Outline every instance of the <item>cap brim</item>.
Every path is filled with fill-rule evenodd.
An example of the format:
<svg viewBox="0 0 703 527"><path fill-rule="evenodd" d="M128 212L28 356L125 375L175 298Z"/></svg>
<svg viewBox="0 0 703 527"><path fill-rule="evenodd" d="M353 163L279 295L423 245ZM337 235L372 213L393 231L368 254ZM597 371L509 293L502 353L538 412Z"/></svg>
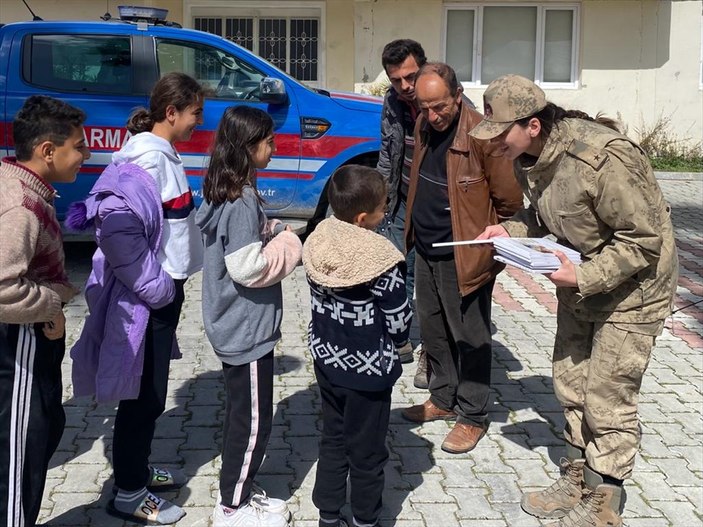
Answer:
<svg viewBox="0 0 703 527"><path fill-rule="evenodd" d="M480 123L473 128L468 134L477 139L487 140L492 139L503 133L506 130L513 124L513 121L507 122L493 122L486 119L483 119Z"/></svg>

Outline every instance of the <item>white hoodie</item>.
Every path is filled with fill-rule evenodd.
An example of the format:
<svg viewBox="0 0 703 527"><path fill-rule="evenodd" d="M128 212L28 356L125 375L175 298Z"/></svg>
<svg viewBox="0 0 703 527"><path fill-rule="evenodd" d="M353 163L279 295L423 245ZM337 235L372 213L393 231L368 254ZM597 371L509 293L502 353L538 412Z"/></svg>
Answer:
<svg viewBox="0 0 703 527"><path fill-rule="evenodd" d="M175 279L184 279L202 269L203 251L201 233L195 223L195 210L192 194L185 173L182 161L173 146L166 140L149 132L142 132L131 137L121 150L113 154L112 160L115 165L130 163L138 165L150 174L154 179L160 192L164 215L164 227L158 259L165 271Z"/></svg>

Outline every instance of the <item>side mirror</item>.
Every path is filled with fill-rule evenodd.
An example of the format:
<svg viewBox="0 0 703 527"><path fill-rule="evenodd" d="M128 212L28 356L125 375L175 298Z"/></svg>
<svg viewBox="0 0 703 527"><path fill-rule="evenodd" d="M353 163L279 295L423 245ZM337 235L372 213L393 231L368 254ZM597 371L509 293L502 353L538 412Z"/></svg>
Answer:
<svg viewBox="0 0 703 527"><path fill-rule="evenodd" d="M260 89L259 98L261 102L272 104L282 104L286 103L288 99L284 83L281 79L270 77L264 77L260 82Z"/></svg>

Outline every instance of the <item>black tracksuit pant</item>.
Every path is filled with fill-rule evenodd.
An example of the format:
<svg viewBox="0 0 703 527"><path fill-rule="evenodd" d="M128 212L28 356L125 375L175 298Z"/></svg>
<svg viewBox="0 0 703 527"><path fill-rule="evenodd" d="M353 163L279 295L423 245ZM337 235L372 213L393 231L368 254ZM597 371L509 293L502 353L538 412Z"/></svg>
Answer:
<svg viewBox="0 0 703 527"><path fill-rule="evenodd" d="M134 491L145 487L150 476L149 459L156 421L165 409L172 346L184 298L184 288L185 280L175 280L176 294L174 301L160 309L151 310L145 338L144 363L138 399L120 401L115 420L113 442L113 467L116 487L126 491Z"/></svg>
<svg viewBox="0 0 703 527"><path fill-rule="evenodd" d="M16 325L0 323L0 420L0 525L11 527L33 527L39 514L49 462L59 443L65 426L65 415L62 403L62 383L61 364L65 351L65 339L47 340L42 331L43 324Z"/></svg>
<svg viewBox="0 0 703 527"><path fill-rule="evenodd" d="M319 510L321 518L330 519L338 517L340 510L347 501L347 475L350 481L351 491L350 499L352 512L357 523L364 525L375 525L381 512L383 491L385 482L384 469L389 456L386 444L386 437L389 423L392 386L382 391L361 391L333 385L315 364L315 372L321 395L323 427L315 482L313 492L313 502Z"/></svg>
<svg viewBox="0 0 703 527"><path fill-rule="evenodd" d="M221 504L230 507L237 507L245 503L251 492L253 481L263 461L271 432L273 416L273 373L274 355L273 350L263 357L253 362L235 366L223 363L223 370L226 393L225 418L223 430L222 463L220 474L220 486Z"/></svg>

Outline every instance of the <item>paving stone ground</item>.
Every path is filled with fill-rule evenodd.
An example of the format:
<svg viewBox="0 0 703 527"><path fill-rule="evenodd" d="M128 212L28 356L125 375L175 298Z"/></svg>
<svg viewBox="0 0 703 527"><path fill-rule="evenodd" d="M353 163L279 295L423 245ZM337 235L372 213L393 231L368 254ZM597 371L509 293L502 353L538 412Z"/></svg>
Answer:
<svg viewBox="0 0 703 527"><path fill-rule="evenodd" d="M557 464L564 451L560 433L565 422L552 390L550 359L556 323L553 287L545 278L510 269L499 277L494 296L494 360L489 432L472 453L452 456L438 448L450 427L442 421L419 426L406 423L399 414L403 407L425 401L427 393L412 386L415 364L408 365L395 388L388 443L392 457L387 467L382 526L415 527L528 527L546 524L525 514L518 505L523 491L548 486L557 476ZM703 304L690 305L703 299L703 181L696 177L659 181L672 206L682 270L676 302L678 312L669 319L653 353L641 390L640 407L643 438L633 478L626 482L625 524L630 527L703 526ZM186 300L178 333L184 359L172 362L167 410L158 422L151 462L185 469L190 484L176 492L163 494L188 512L178 526L208 526L218 491L219 452L224 401L220 365L204 334L200 311L200 275L188 281ZM267 455L257 480L271 495L287 499L293 512L292 527L316 527L318 514L311 500L317 452L320 401L305 341L310 299L301 267L284 282L283 338L277 348L274 427ZM54 526L131 527L103 512L111 493L111 436L115 407L72 397L69 357L64 362L65 402L68 426L51 464L40 519ZM89 271L90 244L67 244L69 272L75 283L83 284ZM84 299L80 296L67 307L68 346L77 339L86 311Z"/></svg>

